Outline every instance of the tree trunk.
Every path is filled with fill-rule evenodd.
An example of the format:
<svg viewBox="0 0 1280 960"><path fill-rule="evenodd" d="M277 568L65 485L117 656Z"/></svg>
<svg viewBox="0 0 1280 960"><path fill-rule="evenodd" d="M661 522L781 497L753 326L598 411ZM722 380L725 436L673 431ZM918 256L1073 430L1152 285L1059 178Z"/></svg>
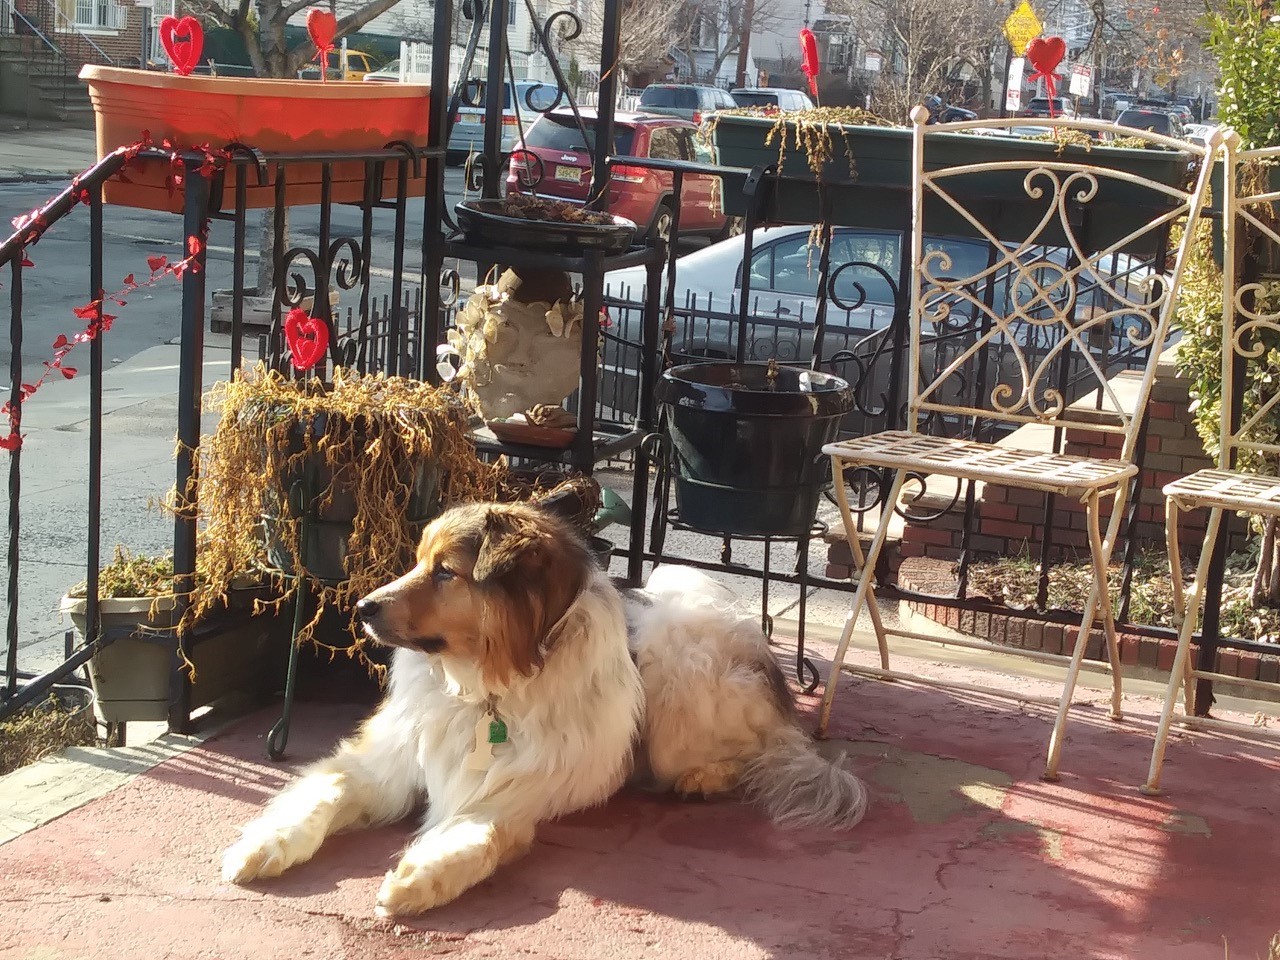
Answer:
<svg viewBox="0 0 1280 960"><path fill-rule="evenodd" d="M1251 604L1256 607L1280 607L1280 539L1277 535L1280 531L1277 527L1278 517L1267 517L1263 523L1263 533L1258 563L1250 593Z"/></svg>

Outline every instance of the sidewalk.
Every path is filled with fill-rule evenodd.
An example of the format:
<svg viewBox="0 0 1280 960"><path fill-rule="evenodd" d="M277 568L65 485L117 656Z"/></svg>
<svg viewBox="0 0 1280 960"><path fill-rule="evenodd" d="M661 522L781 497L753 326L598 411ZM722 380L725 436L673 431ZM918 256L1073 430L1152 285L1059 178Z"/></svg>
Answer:
<svg viewBox="0 0 1280 960"><path fill-rule="evenodd" d="M26 129L22 121L15 117L0 116L0 183L45 180L62 180L81 173L96 161L96 143L94 130L80 127L62 127L51 129Z"/></svg>
<svg viewBox="0 0 1280 960"><path fill-rule="evenodd" d="M326 753L368 707L300 703L286 764L266 761L263 738L279 708L264 709L79 808L0 847L0 960L40 957L148 958L402 958L432 956L545 960L759 960L773 958L937 960L1099 958L1122 960L1214 960L1261 956L1280 923L1274 894L1280 767L1275 751L1221 736L1178 736L1171 746L1164 798L1145 798L1136 790L1149 754L1154 702L1130 695L1126 723L1107 722L1098 691L1086 693L1069 730L1060 784L1038 780L1052 714L984 697L845 678L826 750L847 752L874 795L868 819L850 833L781 831L736 801L687 802L626 791L607 805L543 827L531 854L445 908L395 924L372 913L377 884L413 831L410 823L333 838L312 862L246 890L219 881L219 855L242 823L303 764ZM973 670L952 664L920 666L953 679L977 679ZM1053 684L1026 678L1027 693L1054 692ZM812 725L816 700L803 697L806 724Z"/></svg>

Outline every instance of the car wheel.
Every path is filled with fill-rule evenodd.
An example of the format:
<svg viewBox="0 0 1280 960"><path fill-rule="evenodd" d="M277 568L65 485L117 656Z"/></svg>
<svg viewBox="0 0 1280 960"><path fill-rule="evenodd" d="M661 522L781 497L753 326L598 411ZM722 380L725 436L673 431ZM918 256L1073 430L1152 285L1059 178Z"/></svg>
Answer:
<svg viewBox="0 0 1280 960"><path fill-rule="evenodd" d="M673 219L670 207L663 203L658 209L649 231L649 239L654 240L660 239L666 243L671 243L671 230Z"/></svg>
<svg viewBox="0 0 1280 960"><path fill-rule="evenodd" d="M452 167L462 166L466 160L467 154L463 152L447 151L445 159L446 165Z"/></svg>

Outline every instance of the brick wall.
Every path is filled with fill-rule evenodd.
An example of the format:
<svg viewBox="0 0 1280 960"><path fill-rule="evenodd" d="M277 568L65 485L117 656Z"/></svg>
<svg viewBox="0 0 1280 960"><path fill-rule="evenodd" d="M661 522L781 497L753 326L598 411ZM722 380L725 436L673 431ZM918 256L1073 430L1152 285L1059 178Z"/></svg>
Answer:
<svg viewBox="0 0 1280 960"><path fill-rule="evenodd" d="M1177 376L1174 360L1176 346L1162 356L1151 394L1138 502L1132 531L1142 545L1164 545L1164 485L1175 478L1212 466L1191 420L1187 380ZM973 551L994 556L1038 555L1042 541L1046 501L1043 493L986 485L980 489L974 529L969 542ZM887 545L893 571L905 558L922 557L953 561L960 556L964 523L962 500L943 516L927 523L906 523L899 542ZM1052 505L1054 560L1089 556L1084 509L1080 503L1058 495ZM1064 452L1071 455L1112 458L1118 454L1121 436L1084 429L1069 431ZM848 577L852 560L842 533L836 529L829 535L828 576ZM1182 514L1181 529L1184 554L1194 557L1194 546L1204 537L1205 511ZM939 494L928 494L915 504L917 511L942 510L951 500L950 490ZM1040 427L1017 430L1005 443L1017 447L1023 431L1045 433ZM1126 377L1132 387L1135 375L1124 372L1112 381L1117 384Z"/></svg>
<svg viewBox="0 0 1280 960"><path fill-rule="evenodd" d="M95 62L96 56L92 48L80 36L73 32L67 22L55 16L55 6L74 21L74 0L65 0L61 5L55 0L16 0L17 9L60 46L69 59L69 72L76 72L84 62ZM136 7L134 0L114 0L115 4L125 10L125 25L118 31L81 28L82 32L104 53L119 65L137 66L143 50L142 34L144 21L142 10Z"/></svg>

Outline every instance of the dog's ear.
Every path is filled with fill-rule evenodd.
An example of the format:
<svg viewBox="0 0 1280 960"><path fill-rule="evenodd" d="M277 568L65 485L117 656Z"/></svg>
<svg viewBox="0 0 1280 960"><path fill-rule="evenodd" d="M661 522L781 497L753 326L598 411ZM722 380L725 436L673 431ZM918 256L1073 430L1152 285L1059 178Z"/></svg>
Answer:
<svg viewBox="0 0 1280 960"><path fill-rule="evenodd" d="M489 681L506 686L515 674L530 676L543 665L545 656L555 643L557 626L578 596L586 580L589 559L572 534L552 518L532 512L491 510L486 519L472 579L486 595L485 635L487 642L485 673Z"/></svg>
<svg viewBox="0 0 1280 960"><path fill-rule="evenodd" d="M525 560L530 560L538 551L545 537L535 521L517 514L491 509L485 515L481 540L473 573L473 579L481 583L494 580L512 572Z"/></svg>

